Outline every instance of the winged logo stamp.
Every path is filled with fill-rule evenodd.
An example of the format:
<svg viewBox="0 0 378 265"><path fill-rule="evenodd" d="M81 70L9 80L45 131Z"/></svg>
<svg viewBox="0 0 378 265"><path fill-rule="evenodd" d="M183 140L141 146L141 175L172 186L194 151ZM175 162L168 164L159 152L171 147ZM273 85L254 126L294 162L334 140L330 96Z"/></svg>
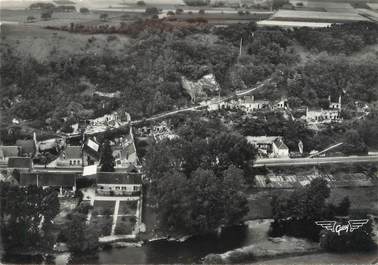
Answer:
<svg viewBox="0 0 378 265"><path fill-rule="evenodd" d="M339 224L338 225L336 221L316 221L315 224L320 226L324 228L325 229L338 234L339 236L342 231L348 232L352 232L355 230L356 230L369 222L369 220L367 219L360 219L358 220L350 220L349 219L348 224L343 225Z"/></svg>

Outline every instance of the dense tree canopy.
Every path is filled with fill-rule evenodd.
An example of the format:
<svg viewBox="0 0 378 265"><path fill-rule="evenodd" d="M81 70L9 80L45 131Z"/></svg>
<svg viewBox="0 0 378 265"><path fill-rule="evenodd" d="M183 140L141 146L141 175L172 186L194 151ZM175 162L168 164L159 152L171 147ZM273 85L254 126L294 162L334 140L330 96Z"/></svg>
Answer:
<svg viewBox="0 0 378 265"><path fill-rule="evenodd" d="M42 249L51 250L55 242L55 238L51 238L53 225L52 221L59 211L59 202L56 191L51 189L44 189L34 186L30 186L26 188L11 185L8 183L0 182L1 213L1 233L3 246L7 250L27 250Z"/></svg>
<svg viewBox="0 0 378 265"><path fill-rule="evenodd" d="M245 192L246 182L253 181L252 163L255 158L255 149L240 135L228 133L220 124L216 125L209 121L199 120L192 120L177 130L182 133L178 139L164 141L153 145L147 153L145 166L147 178L150 180L151 190L158 206L159 227L165 232L172 233L201 233L210 232L222 225L239 223L248 210ZM218 127L218 134L214 129ZM197 135L197 130L202 132Z"/></svg>

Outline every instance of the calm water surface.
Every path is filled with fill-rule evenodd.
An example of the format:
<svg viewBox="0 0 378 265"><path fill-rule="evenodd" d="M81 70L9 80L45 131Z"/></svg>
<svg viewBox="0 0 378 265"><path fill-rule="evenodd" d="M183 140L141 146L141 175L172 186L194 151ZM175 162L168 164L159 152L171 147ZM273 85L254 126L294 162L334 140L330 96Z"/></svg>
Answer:
<svg viewBox="0 0 378 265"><path fill-rule="evenodd" d="M115 248L107 250L99 251L97 257L71 257L67 264L131 264L182 263L200 263L202 259L208 254L213 253L223 253L238 248L256 243L266 238L267 227L269 227L269 222L264 221L254 223L248 226L240 226L225 229L219 236L215 235L210 235L191 238L184 242L179 242L163 240L154 241L146 244L141 247ZM372 262L378 262L378 251L367 253L339 254L323 253L292 257L288 257L262 261L258 261L259 264L337 264L344 264L348 263L359 264L375 264ZM2 258L2 262L6 263L21 264L47 264L66 265L68 261L63 258L55 260L53 258L44 260L41 256L11 256L7 255ZM257 262L252 260L247 260L244 262Z"/></svg>

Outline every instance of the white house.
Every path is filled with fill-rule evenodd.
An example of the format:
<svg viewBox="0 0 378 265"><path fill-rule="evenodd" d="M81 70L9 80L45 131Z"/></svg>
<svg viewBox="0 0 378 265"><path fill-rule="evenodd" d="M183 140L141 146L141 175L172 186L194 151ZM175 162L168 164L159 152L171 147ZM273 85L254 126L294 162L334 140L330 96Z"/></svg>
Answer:
<svg viewBox="0 0 378 265"><path fill-rule="evenodd" d="M274 103L273 108L276 109L281 110L279 109L283 110L281 109L287 109L288 107L288 100L286 98L282 98L282 99Z"/></svg>
<svg viewBox="0 0 378 265"><path fill-rule="evenodd" d="M253 145L257 148L260 155L260 156L264 157L277 158L288 158L289 156L289 149L285 143L284 144L283 140L281 136L247 136L246 138L249 143Z"/></svg>
<svg viewBox="0 0 378 265"><path fill-rule="evenodd" d="M331 98L330 96L328 97L329 103L329 109L334 109L341 110L341 97L340 95L337 102L333 102L332 103Z"/></svg>
<svg viewBox="0 0 378 265"><path fill-rule="evenodd" d="M142 186L142 175L139 173L134 173L112 172L99 172L96 177L97 187L96 191L98 195L107 196L139 196L141 192Z"/></svg>
<svg viewBox="0 0 378 265"><path fill-rule="evenodd" d="M320 110L318 109L310 110L306 107L306 114L305 118L307 122L312 123L327 123L336 122L340 121L341 118L339 109L331 109L325 110L321 108Z"/></svg>
<svg viewBox="0 0 378 265"><path fill-rule="evenodd" d="M208 110L211 111L221 109L238 109L246 112L249 113L261 110L270 110L271 108L270 102L267 100L256 100L255 101L254 96L246 96L242 98L237 100L231 100L226 102L216 103L209 102L208 106Z"/></svg>
<svg viewBox="0 0 378 265"><path fill-rule="evenodd" d="M341 119L340 110L341 112L341 97L340 95L337 102L333 102L332 103L331 98L330 96L328 97L329 105L328 109L312 109L306 108L306 113L305 120L309 123L324 123L339 122Z"/></svg>

